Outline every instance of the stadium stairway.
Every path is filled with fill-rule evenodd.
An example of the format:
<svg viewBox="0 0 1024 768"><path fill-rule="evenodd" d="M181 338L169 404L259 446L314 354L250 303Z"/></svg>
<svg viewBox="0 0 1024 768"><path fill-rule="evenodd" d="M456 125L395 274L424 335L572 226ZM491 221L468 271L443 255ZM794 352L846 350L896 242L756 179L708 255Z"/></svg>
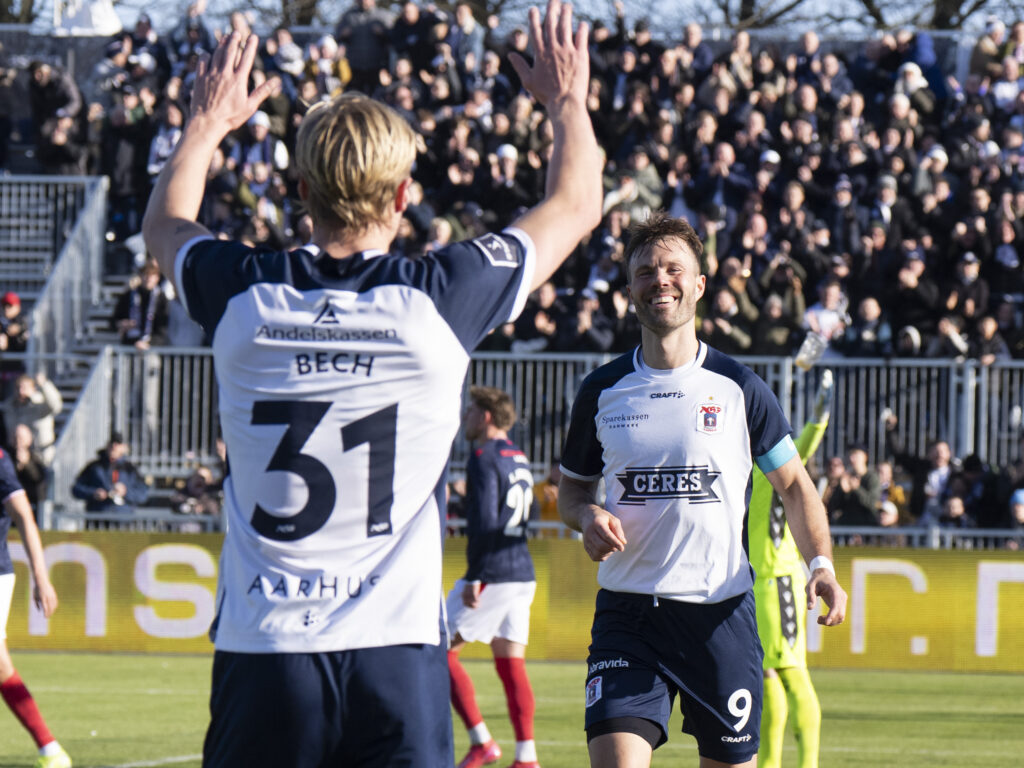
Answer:
<svg viewBox="0 0 1024 768"><path fill-rule="evenodd" d="M127 289L131 276L127 274L106 275L100 294L100 301L90 312L82 340L77 343L73 351L76 354L95 358L104 347L109 344L115 345L119 343L119 335L113 328L111 320L119 296ZM64 422L73 410L78 397L86 383L91 370L82 366L53 379L64 400L64 409L56 419L58 433L62 429Z"/></svg>

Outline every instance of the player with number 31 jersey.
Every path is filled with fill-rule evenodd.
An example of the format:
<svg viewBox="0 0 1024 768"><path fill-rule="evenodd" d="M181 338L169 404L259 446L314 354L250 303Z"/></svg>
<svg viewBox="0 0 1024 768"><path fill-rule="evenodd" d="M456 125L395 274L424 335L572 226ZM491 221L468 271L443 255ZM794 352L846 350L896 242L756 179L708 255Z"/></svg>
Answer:
<svg viewBox="0 0 1024 768"><path fill-rule="evenodd" d="M178 256L178 280L187 309L211 335L220 389L220 415L231 468L225 486L225 513L229 532L222 553L215 642L218 649L245 652L336 650L410 643L438 644L444 475L450 445L460 425L460 388L472 349L492 327L518 315L529 291L533 260L532 245L525 233L512 230L453 245L419 260L369 251L341 261L324 256L312 245L281 255L209 238L186 244Z"/></svg>
<svg viewBox="0 0 1024 768"><path fill-rule="evenodd" d="M143 223L146 246L211 339L219 385L219 409L230 469L225 486L226 533L220 561L209 726L204 744L203 768L316 768L450 768L454 761L442 611L441 555L445 465L456 430L469 354L490 330L516 317L530 290L548 278L600 219L600 158L585 104L589 74L586 27L573 28L571 6L550 0L544 15L529 11L532 61L510 57L525 87L546 110L555 133L544 198L505 229L414 258L388 253L411 202L418 135L393 109L358 92L345 92L306 111L295 138L296 190L311 223L310 243L288 252L218 239L199 221L208 170L220 143L282 85L276 77L249 88L259 43L255 35L227 34L197 71L183 134L152 190Z"/></svg>

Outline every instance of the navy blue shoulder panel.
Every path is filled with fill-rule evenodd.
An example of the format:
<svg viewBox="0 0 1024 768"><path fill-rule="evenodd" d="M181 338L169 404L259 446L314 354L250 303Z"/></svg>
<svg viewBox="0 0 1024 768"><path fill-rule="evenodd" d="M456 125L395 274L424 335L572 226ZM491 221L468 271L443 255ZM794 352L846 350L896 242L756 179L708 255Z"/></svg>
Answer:
<svg viewBox="0 0 1024 768"><path fill-rule="evenodd" d="M741 388L744 398L746 415L751 443L751 453L753 457L760 457L769 452L778 442L791 433L791 428L775 395L761 377L734 359L715 349L709 347L703 365L704 369L732 380Z"/></svg>
<svg viewBox="0 0 1024 768"><path fill-rule="evenodd" d="M597 423L600 395L613 387L622 379L635 371L635 349L596 369L587 376L581 385L573 404L569 428L566 436L561 463L562 467L576 475L587 478L599 476L603 472L602 448L597 436Z"/></svg>
<svg viewBox="0 0 1024 768"><path fill-rule="evenodd" d="M0 499L4 499L18 490L22 490L22 486L17 478L16 471L12 458L6 451L0 449ZM0 514L4 514L1 509Z"/></svg>
<svg viewBox="0 0 1024 768"><path fill-rule="evenodd" d="M191 315L211 336L231 299L258 283L287 284L301 291L332 289L360 292L387 285L407 286L424 292L429 296L467 350L474 348L492 328L509 319L523 275L526 256L520 241L511 236L488 235L489 240L502 245L502 258L489 258L477 240L458 243L418 259L386 254L371 256L360 254L344 259L335 259L325 254L314 254L302 249L284 252L249 247L234 241L204 240L193 245L186 256L181 272L182 289Z"/></svg>

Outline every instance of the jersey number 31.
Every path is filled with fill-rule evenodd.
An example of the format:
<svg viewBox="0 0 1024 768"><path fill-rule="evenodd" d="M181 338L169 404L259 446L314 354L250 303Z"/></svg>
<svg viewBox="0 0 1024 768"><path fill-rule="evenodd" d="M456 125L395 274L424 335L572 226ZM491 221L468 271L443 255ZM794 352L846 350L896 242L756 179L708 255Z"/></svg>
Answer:
<svg viewBox="0 0 1024 768"><path fill-rule="evenodd" d="M287 427L265 471L286 471L299 476L308 487L307 503L298 513L286 518L270 514L257 503L252 518L252 526L260 534L273 540L294 541L313 534L326 523L334 509L337 492L331 472L320 460L302 452L304 445L331 406L330 402L306 401L257 401L253 406L252 425L285 424ZM341 428L341 445L343 453L363 444L369 445L368 502L367 536L391 535L392 531L391 517L397 425L397 403L356 420Z"/></svg>

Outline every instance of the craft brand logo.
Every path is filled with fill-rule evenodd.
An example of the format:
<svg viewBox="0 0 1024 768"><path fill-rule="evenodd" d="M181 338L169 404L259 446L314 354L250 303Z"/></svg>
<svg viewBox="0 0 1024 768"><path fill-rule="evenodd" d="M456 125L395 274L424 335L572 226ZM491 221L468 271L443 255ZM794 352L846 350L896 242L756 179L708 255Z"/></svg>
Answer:
<svg viewBox="0 0 1024 768"><path fill-rule="evenodd" d="M685 395L685 393L681 391L673 391L671 392L654 392L649 395L650 399L675 398L683 398Z"/></svg>
<svg viewBox="0 0 1024 768"><path fill-rule="evenodd" d="M727 743L743 743L751 741L752 738L750 734L745 734L742 736L730 736L726 735L721 737L721 741Z"/></svg>

